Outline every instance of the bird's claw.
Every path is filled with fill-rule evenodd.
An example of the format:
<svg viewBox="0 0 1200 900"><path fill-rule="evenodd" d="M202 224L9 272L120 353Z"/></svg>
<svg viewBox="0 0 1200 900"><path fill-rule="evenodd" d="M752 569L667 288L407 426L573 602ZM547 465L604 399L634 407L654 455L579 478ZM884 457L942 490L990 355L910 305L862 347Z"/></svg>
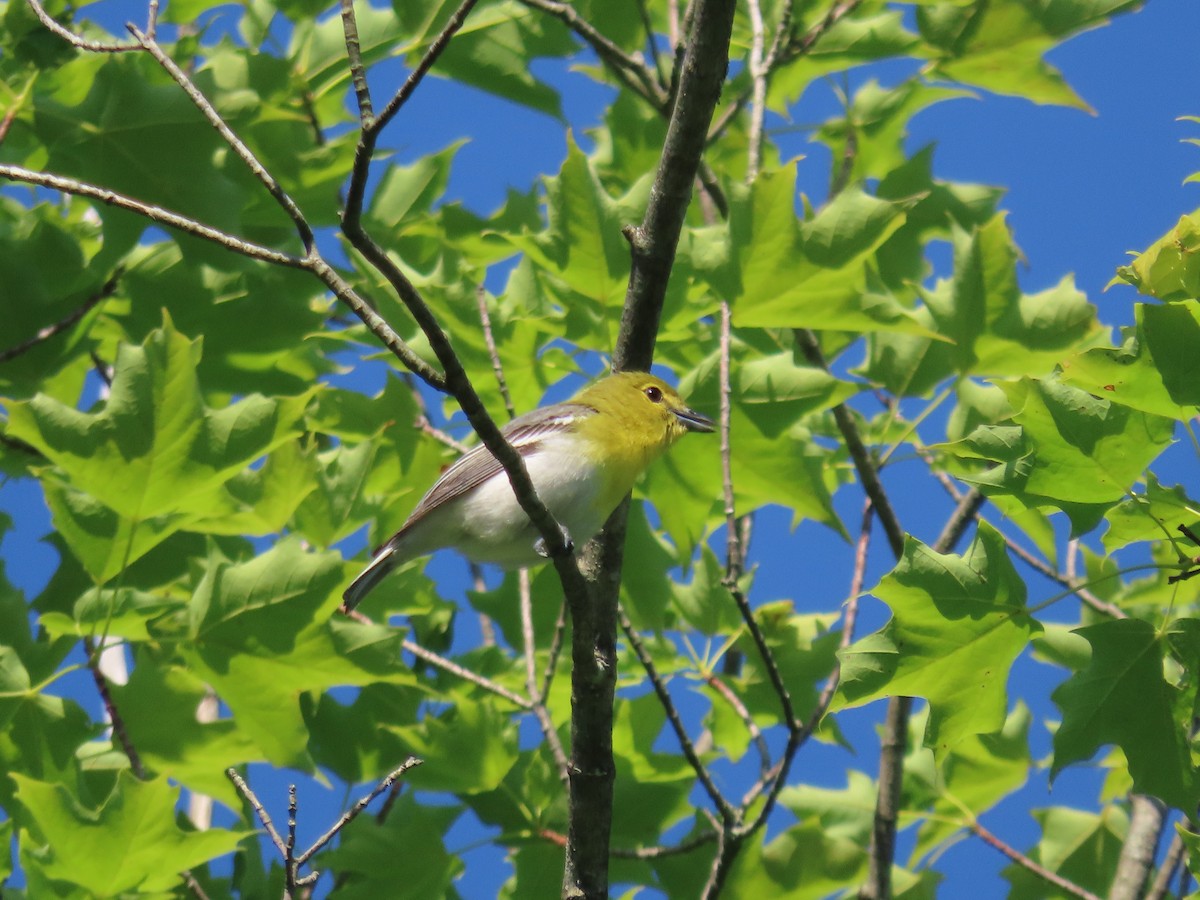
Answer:
<svg viewBox="0 0 1200 900"><path fill-rule="evenodd" d="M562 538L561 553L563 555L568 556L573 552L574 544L566 527L560 524L559 527ZM550 558L552 554L543 537L539 537L534 543L533 548L538 555L544 558Z"/></svg>

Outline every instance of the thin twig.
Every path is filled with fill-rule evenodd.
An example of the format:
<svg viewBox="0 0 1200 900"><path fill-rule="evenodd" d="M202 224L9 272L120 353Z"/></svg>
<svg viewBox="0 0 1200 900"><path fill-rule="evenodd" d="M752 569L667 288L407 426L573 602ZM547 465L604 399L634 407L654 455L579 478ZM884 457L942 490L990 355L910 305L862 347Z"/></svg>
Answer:
<svg viewBox="0 0 1200 900"><path fill-rule="evenodd" d="M785 4L786 9L781 18L773 45L766 58L765 66L769 72L782 63L794 61L798 57L808 54L824 35L837 23L852 13L861 4L862 0L843 0L832 5L823 19L815 24L798 40L791 37L790 4ZM754 89L753 84L728 104L724 113L715 121L710 129L708 139L710 143L717 139L737 117L751 99Z"/></svg>
<svg viewBox="0 0 1200 900"><path fill-rule="evenodd" d="M518 571L518 589L523 641L523 653L526 671L526 690L534 713L538 721L545 740L549 746L561 779L565 785L569 783L569 761L545 702L545 698L539 690L536 656L536 643L532 612L531 582L528 569L523 568Z"/></svg>
<svg viewBox="0 0 1200 900"><path fill-rule="evenodd" d="M905 536L880 481L875 464L866 448L850 410L845 404L837 404L832 411L835 422L845 442L864 490L871 499L894 555L898 560L903 554ZM807 329L794 329L793 333L796 343L808 361L815 367L828 372L828 368L815 333Z"/></svg>
<svg viewBox="0 0 1200 900"><path fill-rule="evenodd" d="M538 695L538 702L542 704L546 703L556 671L558 662L564 643L568 609L565 600L561 605L555 626L555 630L551 642L540 691Z"/></svg>
<svg viewBox="0 0 1200 900"><path fill-rule="evenodd" d="M371 802L382 793L391 789L406 772L424 763L422 759L410 756L401 765L394 769L366 795L360 799L338 819L332 827L314 841L310 847L296 857L297 865L303 865L316 853L321 849L342 829L362 813Z"/></svg>
<svg viewBox="0 0 1200 900"><path fill-rule="evenodd" d="M660 87L667 90L669 84L668 77L662 66L661 56L653 26L645 0L637 0L637 6L645 34L649 52Z"/></svg>
<svg viewBox="0 0 1200 900"><path fill-rule="evenodd" d="M628 849L624 848L617 848L612 851L612 855L619 858L645 860L659 859L684 854L718 840L721 832L720 828L705 832L674 845L666 846L658 845L654 846Z"/></svg>
<svg viewBox="0 0 1200 900"><path fill-rule="evenodd" d="M275 828L270 816L262 804L243 778L233 767L226 769L226 775L243 797L250 805L280 854L285 857L287 853L285 841Z"/></svg>
<svg viewBox="0 0 1200 900"><path fill-rule="evenodd" d="M529 710L533 705L531 700L516 693L503 686L456 663L406 638L402 640L402 647L415 656L432 665L478 686L507 700L522 709Z"/></svg>
<svg viewBox="0 0 1200 900"><path fill-rule="evenodd" d="M162 49L153 36L130 24L127 28L139 43L172 78L186 95L276 201L292 221L306 253L311 253L314 248L315 239L311 228L298 206L249 148L231 129L204 94L197 88L190 78Z"/></svg>
<svg viewBox="0 0 1200 900"><path fill-rule="evenodd" d="M872 501L868 497L864 502L859 534L855 547L854 567L843 619L843 628L839 643L839 651L845 651L853 641L858 613L859 601L865 580L866 567L870 543L871 525L874 517ZM840 677L840 656L835 658L834 667L823 688L813 712L805 724L805 735L811 735L819 725L835 695Z"/></svg>
<svg viewBox="0 0 1200 900"><path fill-rule="evenodd" d="M191 871L184 871L182 874L185 886L196 900L209 900L209 897L199 882Z"/></svg>
<svg viewBox="0 0 1200 900"><path fill-rule="evenodd" d="M970 831L1011 860L1035 875L1065 892L1083 900L1102 900L1099 896L1082 888L1071 881L1051 871L1003 841L977 822L969 826Z"/></svg>
<svg viewBox="0 0 1200 900"><path fill-rule="evenodd" d="M79 321L100 302L114 294L124 269L117 268L102 286L88 297L82 304L60 320L39 330L34 336L12 347L0 352L0 363L4 363L21 355L69 328Z"/></svg>
<svg viewBox="0 0 1200 900"><path fill-rule="evenodd" d="M146 779L147 773L138 752L129 735L123 719L109 689L108 680L100 669L97 660L97 648L90 637L84 637L83 642L88 661L87 665L103 704L106 716L111 724L113 733L129 761L132 773L139 779Z"/></svg>
<svg viewBox="0 0 1200 900"><path fill-rule="evenodd" d="M293 897L296 884L297 871L299 864L295 858L295 844L298 806L296 784L289 784L288 795L288 830L285 844L284 865L288 896Z"/></svg>
<svg viewBox="0 0 1200 900"><path fill-rule="evenodd" d="M61 25L47 12L38 0L28 0L29 5L43 25L49 30L73 46L86 52L105 53L120 53L137 51L143 49L139 43L107 42L86 39ZM155 35L159 5L158 0L151 0L149 6L146 31L150 36Z"/></svg>
<svg viewBox="0 0 1200 900"><path fill-rule="evenodd" d="M617 45L593 26L569 4L552 0L520 0L526 5L557 17L589 45L622 84L647 101L661 114L667 115L670 110L670 99L667 93L656 81L654 72L642 61L626 53Z"/></svg>
<svg viewBox="0 0 1200 900"><path fill-rule="evenodd" d="M742 721L755 745L760 758L760 777L765 777L771 767L770 751L761 728L757 724L744 704L734 691L720 678L714 674L710 674L705 679L706 683L724 699Z"/></svg>
<svg viewBox="0 0 1200 900"><path fill-rule="evenodd" d="M658 673L651 656L624 610L619 608L618 613L619 622L629 644L642 665L681 747L683 753L701 785L719 812L726 827L737 820L737 812L721 793L704 764L700 759L681 719L664 681Z"/></svg>
<svg viewBox="0 0 1200 900"><path fill-rule="evenodd" d="M750 122L748 136L748 154L746 182L752 182L757 175L760 167L762 150L767 88L769 69L765 64L765 30L760 0L749 0L748 5L752 37L748 69L751 80Z"/></svg>
<svg viewBox="0 0 1200 900"><path fill-rule="evenodd" d="M370 130L377 133L384 129L405 104L444 51L455 34L459 31L478 0L463 0L434 40L430 43L418 65L411 71L405 81L385 106L378 118L371 123Z"/></svg>
<svg viewBox="0 0 1200 900"><path fill-rule="evenodd" d="M344 221L350 221L352 230L361 215L371 163L380 133L399 111L461 27L477 0L465 0L453 14L436 38L431 42L422 58L387 104L378 118L373 117L369 93L365 91L365 74L363 70L356 23L351 0L343 0L343 27L347 51L356 85L356 101L359 105L360 137L356 150L344 212ZM361 77L364 91L357 90L357 81Z"/></svg>
<svg viewBox="0 0 1200 900"><path fill-rule="evenodd" d="M306 263L303 258L271 249L234 236L153 204L145 203L116 192L73 179L11 165L0 165L0 178L53 189L65 193L84 197L111 206L131 211L155 222L220 245L243 256L291 268L305 268Z"/></svg>
<svg viewBox="0 0 1200 900"><path fill-rule="evenodd" d="M489 312L487 306L486 292L481 284L477 289L476 294L477 305L486 346L501 396L510 419L515 418L516 414L503 369L493 331Z"/></svg>

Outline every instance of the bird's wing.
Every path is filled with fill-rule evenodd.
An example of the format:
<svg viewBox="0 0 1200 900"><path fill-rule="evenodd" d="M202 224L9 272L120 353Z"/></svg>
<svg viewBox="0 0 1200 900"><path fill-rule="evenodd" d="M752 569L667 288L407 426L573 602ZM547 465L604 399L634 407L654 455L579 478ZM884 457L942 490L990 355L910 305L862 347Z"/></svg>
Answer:
<svg viewBox="0 0 1200 900"><path fill-rule="evenodd" d="M477 445L453 463L417 505L405 525L405 529L438 505L454 500L503 471L503 467L484 445ZM514 419L502 428L501 432L512 446L525 458L537 452L538 446L547 436L563 430L581 418L594 414L595 410L588 406L572 403L562 403L532 411Z"/></svg>

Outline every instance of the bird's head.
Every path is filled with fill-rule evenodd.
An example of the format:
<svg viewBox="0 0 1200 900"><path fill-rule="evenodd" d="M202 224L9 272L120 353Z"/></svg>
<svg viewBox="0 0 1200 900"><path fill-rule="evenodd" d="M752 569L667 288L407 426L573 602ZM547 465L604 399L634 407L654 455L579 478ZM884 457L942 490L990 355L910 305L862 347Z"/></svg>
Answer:
<svg viewBox="0 0 1200 900"><path fill-rule="evenodd" d="M603 378L583 390L574 398L574 402L594 408L599 415L594 417L595 435L615 449L618 443L632 449L640 448L649 455L655 455L668 447L688 431L709 432L715 430L712 420L689 408L677 391L661 379L646 372L621 372Z"/></svg>

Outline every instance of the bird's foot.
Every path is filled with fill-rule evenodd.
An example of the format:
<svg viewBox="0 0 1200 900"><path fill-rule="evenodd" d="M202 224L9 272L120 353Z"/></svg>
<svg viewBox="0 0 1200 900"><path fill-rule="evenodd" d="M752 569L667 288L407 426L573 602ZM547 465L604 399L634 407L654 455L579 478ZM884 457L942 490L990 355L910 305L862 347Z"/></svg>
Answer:
<svg viewBox="0 0 1200 900"><path fill-rule="evenodd" d="M561 555L568 556L573 552L574 545L567 528L563 525L559 523L559 527L562 538ZM535 553L544 558L549 558L553 555L548 547L544 538L540 537L535 541L533 546Z"/></svg>

